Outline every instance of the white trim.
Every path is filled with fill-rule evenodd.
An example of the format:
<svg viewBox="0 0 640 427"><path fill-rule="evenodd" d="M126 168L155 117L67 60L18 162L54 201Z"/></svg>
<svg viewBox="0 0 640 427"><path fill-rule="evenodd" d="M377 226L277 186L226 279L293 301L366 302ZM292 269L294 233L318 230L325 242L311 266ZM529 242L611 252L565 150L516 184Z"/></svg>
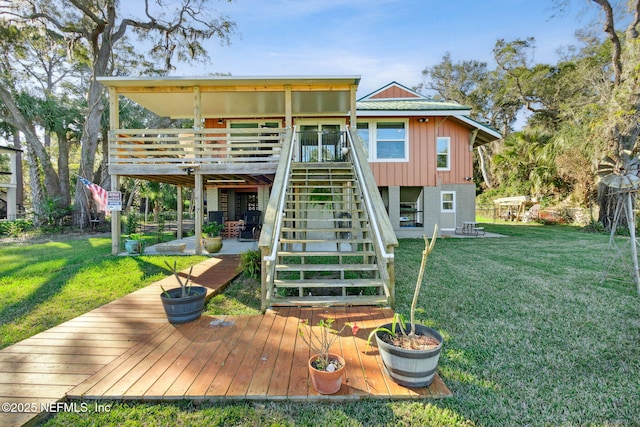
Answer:
<svg viewBox="0 0 640 427"><path fill-rule="evenodd" d="M455 118L465 117L457 114L452 114L452 110L430 110L426 111L412 110L357 110L358 119L365 119L371 117L416 117L439 116L451 116ZM472 110L455 110L456 113L463 114L470 114ZM481 127L479 124L466 121L464 122L471 124L475 127Z"/></svg>
<svg viewBox="0 0 640 427"><path fill-rule="evenodd" d="M398 117L397 119L377 120L359 120L357 124L367 124L369 133L368 144L368 158L369 162L385 163L390 162L397 163L408 162L410 154L409 149L409 121L406 117L401 120ZM405 132L404 147L404 158L379 158L377 154L377 123L403 123Z"/></svg>
<svg viewBox="0 0 640 427"><path fill-rule="evenodd" d="M456 191L446 190L441 190L440 193L440 213L456 213ZM445 194L449 194L453 196L453 200L451 202L453 206L452 209L444 209L443 206L444 202L443 197Z"/></svg>
<svg viewBox="0 0 640 427"><path fill-rule="evenodd" d="M451 137L449 136L440 136L436 137L436 169L439 171L450 171L451 169ZM438 167L438 157L440 152L438 150L438 140L441 139L446 139L448 147L447 148L447 163L446 167Z"/></svg>
<svg viewBox="0 0 640 427"><path fill-rule="evenodd" d="M454 117L476 128L480 129L494 137L498 139L502 138L501 134L495 130L469 118L464 115L454 115Z"/></svg>

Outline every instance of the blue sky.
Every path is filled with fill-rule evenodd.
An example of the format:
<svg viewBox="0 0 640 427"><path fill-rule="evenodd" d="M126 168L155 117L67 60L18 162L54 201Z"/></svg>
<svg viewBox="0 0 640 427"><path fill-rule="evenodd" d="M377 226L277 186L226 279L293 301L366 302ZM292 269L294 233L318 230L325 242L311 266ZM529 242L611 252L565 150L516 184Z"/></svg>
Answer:
<svg viewBox="0 0 640 427"><path fill-rule="evenodd" d="M363 96L394 80L409 87L421 83L421 72L426 67L439 63L446 52L450 52L454 62L473 59L487 61L493 69L492 49L498 37L510 40L532 36L536 39L535 62L556 62L558 48L575 43L575 30L586 26L598 17L598 8L589 0L572 0L569 9L560 15L553 6L556 0L254 0L237 0L232 3L216 2L217 11L228 15L238 25L230 45L221 46L216 40L207 45L212 62L204 66L179 66L173 75L202 76L216 72L230 73L237 76L276 75L358 75L362 77L358 96Z"/></svg>

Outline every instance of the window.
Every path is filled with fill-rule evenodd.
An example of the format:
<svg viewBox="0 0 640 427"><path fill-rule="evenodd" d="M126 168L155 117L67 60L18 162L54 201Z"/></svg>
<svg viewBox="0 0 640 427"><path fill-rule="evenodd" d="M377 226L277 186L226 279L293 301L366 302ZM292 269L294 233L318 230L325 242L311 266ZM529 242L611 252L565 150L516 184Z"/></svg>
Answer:
<svg viewBox="0 0 640 427"><path fill-rule="evenodd" d="M399 159L404 160L406 157L406 133L405 124L401 122L388 122L386 123L377 123L376 140L376 159L379 160Z"/></svg>
<svg viewBox="0 0 640 427"><path fill-rule="evenodd" d="M442 192L441 193L441 212L455 212L455 192L444 191Z"/></svg>
<svg viewBox="0 0 640 427"><path fill-rule="evenodd" d="M359 122L357 124L357 128L358 134L362 140L364 144L364 148L368 155L369 153L369 123L365 123Z"/></svg>
<svg viewBox="0 0 640 427"><path fill-rule="evenodd" d="M436 152L437 170L450 170L450 137L437 137L436 144L437 154Z"/></svg>
<svg viewBox="0 0 640 427"><path fill-rule="evenodd" d="M369 155L369 161L408 161L408 155L407 126L407 121L383 122L370 121L372 122L357 122L358 135L363 139L365 149Z"/></svg>

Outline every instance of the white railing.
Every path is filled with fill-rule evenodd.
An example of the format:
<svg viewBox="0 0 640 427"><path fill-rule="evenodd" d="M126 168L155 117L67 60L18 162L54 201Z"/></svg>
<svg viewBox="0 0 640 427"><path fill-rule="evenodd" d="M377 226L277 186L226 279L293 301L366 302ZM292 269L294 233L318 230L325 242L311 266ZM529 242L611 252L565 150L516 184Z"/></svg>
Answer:
<svg viewBox="0 0 640 427"><path fill-rule="evenodd" d="M271 128L249 129L205 128L207 129L121 129L111 130L109 134L109 165L136 165L177 164L190 163L201 164L236 163L278 163L286 130L282 128Z"/></svg>
<svg viewBox="0 0 640 427"><path fill-rule="evenodd" d="M379 261L378 266L386 294L389 299L389 303L392 308L395 304L394 254L393 248L398 245L398 242L375 184L375 179L370 169L362 167L362 159L366 159L366 154L361 144L355 144L350 127L347 132L347 140L350 156L359 186L365 203L365 207L370 223L370 229L374 236L374 248Z"/></svg>
<svg viewBox="0 0 640 427"><path fill-rule="evenodd" d="M375 239L381 251L380 255L386 259L394 259L394 252L388 252L386 248L389 246L397 246L397 240L394 235L390 243L384 244L383 239L380 222L373 207L373 203L371 199L371 193L368 188L362 189L365 205L369 219L372 223L372 229L375 236ZM351 157L358 180L361 186L366 186L369 180L365 179L364 174L359 157L356 153L355 145L350 132L347 132L347 139L350 151L354 154ZM388 227L391 227L390 222Z"/></svg>
<svg viewBox="0 0 640 427"><path fill-rule="evenodd" d="M272 193L265 214L265 218L258 245L261 251L262 263L262 311L266 310L265 302L270 292L272 292L278 248L279 240L283 222L286 193L291 173L291 165L293 161L294 150L296 134L295 127L287 135L282 146L282 155L272 187Z"/></svg>

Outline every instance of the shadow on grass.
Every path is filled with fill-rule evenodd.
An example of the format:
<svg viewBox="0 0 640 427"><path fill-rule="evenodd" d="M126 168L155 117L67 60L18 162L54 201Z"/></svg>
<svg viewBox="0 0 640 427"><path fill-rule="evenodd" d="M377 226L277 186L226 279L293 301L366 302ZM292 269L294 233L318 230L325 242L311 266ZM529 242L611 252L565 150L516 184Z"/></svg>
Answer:
<svg viewBox="0 0 640 427"><path fill-rule="evenodd" d="M153 256L124 257L110 255L110 238L95 239L91 238L57 242L52 242L4 247L0 248L0 289L6 298L0 306L0 321L2 333L0 347L5 347L84 313L171 274L163 261L174 257ZM179 268L188 262L197 263L200 259L192 261L178 257ZM23 290L35 282L31 290Z"/></svg>

